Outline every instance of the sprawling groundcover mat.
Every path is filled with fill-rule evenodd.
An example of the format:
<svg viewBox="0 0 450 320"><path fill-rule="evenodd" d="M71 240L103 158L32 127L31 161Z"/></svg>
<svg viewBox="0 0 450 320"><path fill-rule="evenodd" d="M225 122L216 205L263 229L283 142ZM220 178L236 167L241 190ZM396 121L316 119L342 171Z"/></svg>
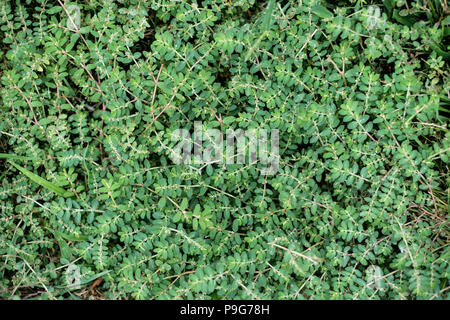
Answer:
<svg viewBox="0 0 450 320"><path fill-rule="evenodd" d="M331 1L179 0L175 1L103 0L78 1L54 0L12 0L0 2L0 298L49 299L447 299L449 279L448 181L449 135L447 127L449 98L448 65L449 8L446 1L373 1L367 0Z"/></svg>

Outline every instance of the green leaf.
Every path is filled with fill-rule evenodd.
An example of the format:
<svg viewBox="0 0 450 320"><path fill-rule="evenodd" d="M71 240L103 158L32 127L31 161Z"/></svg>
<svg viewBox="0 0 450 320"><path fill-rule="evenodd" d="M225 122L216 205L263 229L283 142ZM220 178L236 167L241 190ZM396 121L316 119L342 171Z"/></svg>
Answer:
<svg viewBox="0 0 450 320"><path fill-rule="evenodd" d="M19 165L15 164L13 161L9 161L13 166L24 174L31 180L36 183L52 191L58 195L67 198L73 196L73 193L65 190L63 188L59 187L24 168Z"/></svg>
<svg viewBox="0 0 450 320"><path fill-rule="evenodd" d="M333 15L328 9L323 6L318 5L311 8L311 12L320 17L324 19L329 19L333 17Z"/></svg>
<svg viewBox="0 0 450 320"><path fill-rule="evenodd" d="M58 242L60 249L61 258L62 258L66 259L70 261L72 258L71 250L69 246L63 239L63 237L61 233L57 231L47 228L52 231L55 237Z"/></svg>
<svg viewBox="0 0 450 320"><path fill-rule="evenodd" d="M269 0L269 3L267 9L266 9L267 11L264 16L263 18L262 27L262 31L264 32L268 30L269 30L270 26L271 19L275 3L275 0Z"/></svg>
<svg viewBox="0 0 450 320"><path fill-rule="evenodd" d="M111 270L106 270L95 274L91 276L81 280L79 284L81 286L91 282L111 272ZM65 285L58 285L60 286L55 286L55 288L62 289L68 287Z"/></svg>
<svg viewBox="0 0 450 320"><path fill-rule="evenodd" d="M399 10L394 10L393 13L393 18L400 23L407 26L411 27L417 20L413 15L406 16L402 16L399 14Z"/></svg>
<svg viewBox="0 0 450 320"><path fill-rule="evenodd" d="M395 0L383 0L383 4L386 9L387 12L389 17L393 16L392 15L393 9L395 6Z"/></svg>
<svg viewBox="0 0 450 320"><path fill-rule="evenodd" d="M10 154L0 153L0 158L4 158L8 159L19 160L25 161L32 160L32 158L31 157L27 157L21 156Z"/></svg>
<svg viewBox="0 0 450 320"><path fill-rule="evenodd" d="M188 206L188 200L187 198L183 198L183 199L180 205L181 210L186 210Z"/></svg>
<svg viewBox="0 0 450 320"><path fill-rule="evenodd" d="M88 236L81 235L77 236L72 235L63 233L52 229L48 227L46 228L55 234L58 234L58 236L63 238L69 241L86 241L88 240Z"/></svg>
<svg viewBox="0 0 450 320"><path fill-rule="evenodd" d="M440 48L440 46L434 43L430 43L430 47L439 55L443 57L444 59L449 60L450 58L450 53L445 51Z"/></svg>
<svg viewBox="0 0 450 320"><path fill-rule="evenodd" d="M167 198L164 197L160 198L160 199L158 203L158 207L161 209L165 208L166 204L166 199Z"/></svg>

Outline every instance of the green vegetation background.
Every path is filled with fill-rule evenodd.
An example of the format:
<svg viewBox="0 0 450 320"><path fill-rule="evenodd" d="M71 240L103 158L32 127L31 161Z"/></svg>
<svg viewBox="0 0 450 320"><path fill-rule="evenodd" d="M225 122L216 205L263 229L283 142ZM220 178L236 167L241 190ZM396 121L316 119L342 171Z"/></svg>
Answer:
<svg viewBox="0 0 450 320"><path fill-rule="evenodd" d="M178 1L96 0L73 2L62 0L0 1L0 299L51 299L72 298L117 299L448 299L449 279L448 181L449 135L447 126L449 99L449 8L446 1L319 1L313 0L279 1L232 0ZM170 159L170 133L179 127L191 129L195 120L202 121L205 128L280 129L280 170L273 176L260 175L261 163L240 165L176 166ZM68 287L79 271L80 287Z"/></svg>

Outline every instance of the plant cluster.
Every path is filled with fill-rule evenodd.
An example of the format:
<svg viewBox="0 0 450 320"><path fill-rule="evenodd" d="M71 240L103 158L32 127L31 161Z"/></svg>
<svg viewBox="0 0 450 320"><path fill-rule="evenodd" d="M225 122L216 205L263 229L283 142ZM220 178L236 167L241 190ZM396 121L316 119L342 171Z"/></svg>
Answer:
<svg viewBox="0 0 450 320"><path fill-rule="evenodd" d="M446 1L341 1L297 0L284 1L230 0L96 0L71 2L64 0L12 0L0 2L0 177L0 298L217 299L446 299L449 287L448 170L450 147L446 118L449 102L448 40L450 25ZM193 130L194 121L201 121L205 129L279 129L279 169L275 175L261 175L262 163L189 165L171 162L171 133L178 128ZM77 287L67 287L68 271L77 268L80 279Z"/></svg>

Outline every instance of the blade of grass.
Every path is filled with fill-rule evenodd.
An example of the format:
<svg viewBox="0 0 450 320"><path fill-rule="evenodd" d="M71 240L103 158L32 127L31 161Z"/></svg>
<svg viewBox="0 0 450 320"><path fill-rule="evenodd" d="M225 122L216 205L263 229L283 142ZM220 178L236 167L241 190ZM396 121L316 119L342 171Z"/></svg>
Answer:
<svg viewBox="0 0 450 320"><path fill-rule="evenodd" d="M268 3L267 11L263 19L262 28L263 26L263 32L265 32L268 30L269 30L271 19L272 14L274 7L275 1L273 0L269 0L269 5Z"/></svg>
<svg viewBox="0 0 450 320"><path fill-rule="evenodd" d="M69 260L72 258L71 248L70 248L68 243L64 240L73 241L78 241L87 240L87 237L82 236L78 237L77 237L70 235L65 234L47 227L48 230L52 232L56 239L60 247L60 249L61 257L66 259Z"/></svg>
<svg viewBox="0 0 450 320"><path fill-rule="evenodd" d="M61 237L69 241L87 241L88 239L88 237L83 235L76 236L68 234L63 233L52 229L47 227L47 229L59 237Z"/></svg>
<svg viewBox="0 0 450 320"><path fill-rule="evenodd" d="M259 38L255 41L254 45L250 48L247 54L246 55L245 60L246 62L257 48L258 48L261 41L268 33L269 28L270 26L271 18L274 7L275 1L273 0L269 0L267 11L263 18L262 25L262 32Z"/></svg>
<svg viewBox="0 0 450 320"><path fill-rule="evenodd" d="M81 280L79 284L81 286L86 284L94 280L95 280L100 277L111 272L111 270L107 270L96 274L86 279ZM55 288L59 288L59 289L63 288L67 288L67 286L58 285L60 286L55 286ZM70 287L69 290L71 289Z"/></svg>
<svg viewBox="0 0 450 320"><path fill-rule="evenodd" d="M311 8L311 12L321 18L326 19L330 19L333 17L333 13L329 11L326 7L318 5Z"/></svg>
<svg viewBox="0 0 450 320"><path fill-rule="evenodd" d="M450 58L450 53L447 52L441 49L439 45L434 42L429 44L433 51L434 51L439 55L443 57L444 59L449 60Z"/></svg>
<svg viewBox="0 0 450 320"><path fill-rule="evenodd" d="M67 198L73 196L73 193L65 190L63 188L59 187L44 179L10 160L8 161L17 169L25 175L31 180L36 183L52 191L58 195Z"/></svg>
<svg viewBox="0 0 450 320"><path fill-rule="evenodd" d="M20 156L12 154L10 154L0 153L0 159L5 159L22 160L24 161L31 160L33 159L29 157Z"/></svg>

